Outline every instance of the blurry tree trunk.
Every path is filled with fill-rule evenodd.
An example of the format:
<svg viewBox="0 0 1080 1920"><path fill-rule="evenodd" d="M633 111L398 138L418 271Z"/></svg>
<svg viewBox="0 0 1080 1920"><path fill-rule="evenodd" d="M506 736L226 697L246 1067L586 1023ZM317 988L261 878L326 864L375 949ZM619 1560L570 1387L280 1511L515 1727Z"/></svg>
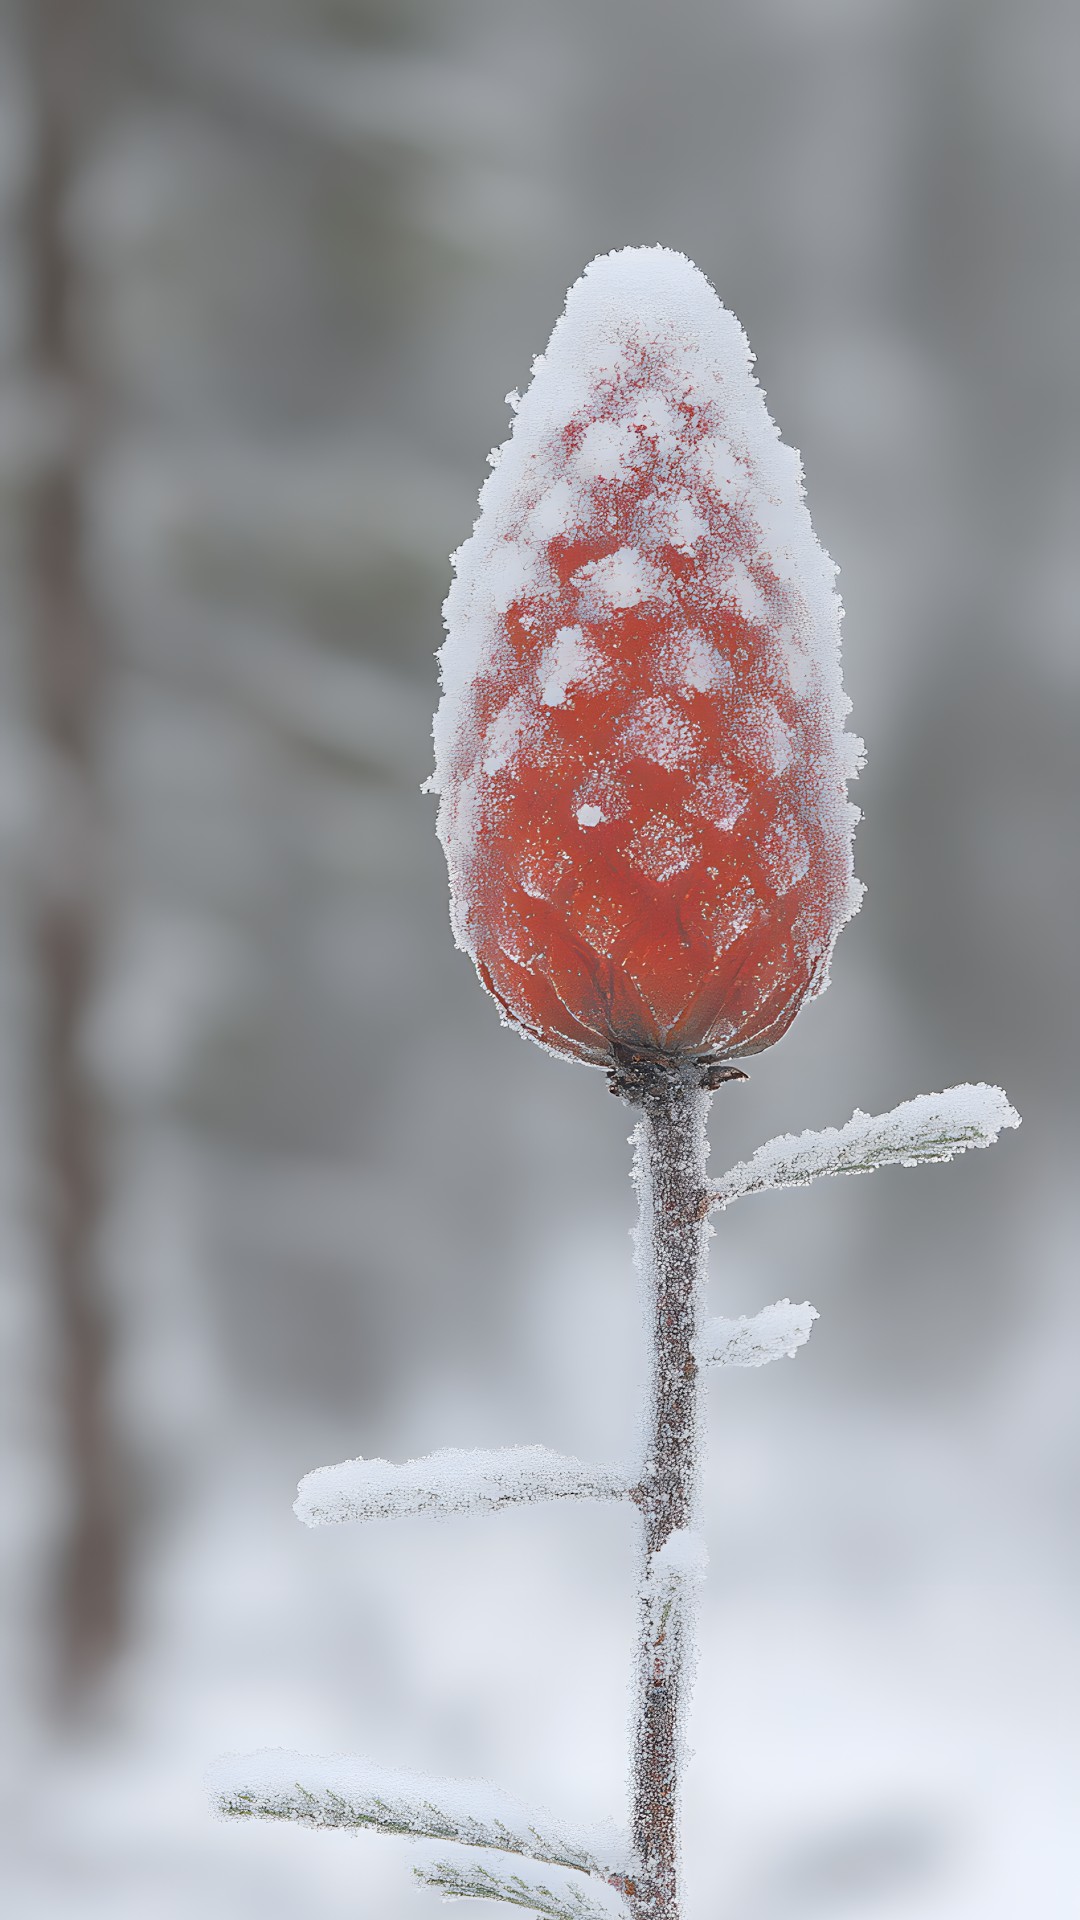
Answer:
<svg viewBox="0 0 1080 1920"><path fill-rule="evenodd" d="M77 273L66 224L101 46L102 9L94 0L27 0L25 17L34 128L27 185L26 246L28 352L35 398L47 425L45 455L32 477L27 496L26 583L31 688L44 764L44 818L36 865L32 931L37 1027L36 1075L43 1179L42 1258L55 1306L67 1512L56 1572L57 1693L64 1708L78 1703L116 1642L121 1614L121 1546L114 1442L108 1408L109 1327L98 1271L103 1113L84 1055L86 1020L94 985L101 907L103 832L95 763L104 660L86 567L86 468L90 391L78 333Z"/></svg>

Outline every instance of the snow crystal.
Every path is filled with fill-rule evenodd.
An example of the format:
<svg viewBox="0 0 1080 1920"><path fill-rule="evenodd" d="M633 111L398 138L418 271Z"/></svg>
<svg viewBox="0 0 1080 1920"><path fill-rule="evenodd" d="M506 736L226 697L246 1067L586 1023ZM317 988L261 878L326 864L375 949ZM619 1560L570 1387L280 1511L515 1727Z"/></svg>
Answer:
<svg viewBox="0 0 1080 1920"><path fill-rule="evenodd" d="M493 605L501 612L510 606L512 602L536 584L538 568L536 551L526 543L501 542L489 560L489 584Z"/></svg>
<svg viewBox="0 0 1080 1920"><path fill-rule="evenodd" d="M576 817L579 824L586 829L592 827L603 822L605 817L600 807L586 804L577 808Z"/></svg>
<svg viewBox="0 0 1080 1920"><path fill-rule="evenodd" d="M700 852L697 838L681 823L661 813L654 813L632 837L628 844L628 851L636 866L648 877L662 884L690 865Z"/></svg>
<svg viewBox="0 0 1080 1920"><path fill-rule="evenodd" d="M658 765L671 769L682 767L693 761L700 750L700 733L690 722L684 710L662 698L652 697L637 702L626 716L623 738L624 749L638 752Z"/></svg>
<svg viewBox="0 0 1080 1920"><path fill-rule="evenodd" d="M887 1164L913 1165L949 1159L954 1154L993 1143L1002 1129L1019 1127L1020 1118L999 1087L964 1083L940 1093L919 1096L882 1115L871 1116L857 1110L843 1127L780 1136L766 1143L746 1162L739 1163L713 1187L715 1204L722 1206L751 1193L807 1184L819 1176L870 1171Z"/></svg>
<svg viewBox="0 0 1080 1920"><path fill-rule="evenodd" d="M673 1531L656 1554L651 1557L648 1577L658 1589L672 1587L676 1584L695 1584L704 1578L709 1560L704 1536L696 1529L680 1528Z"/></svg>
<svg viewBox="0 0 1080 1920"><path fill-rule="evenodd" d="M744 876L717 901L711 917L713 937L719 950L723 951L748 930L761 904L750 881Z"/></svg>
<svg viewBox="0 0 1080 1920"><path fill-rule="evenodd" d="M755 702L748 715L745 736L767 773L778 775L789 765L793 757L794 748L791 734L774 705L769 702Z"/></svg>
<svg viewBox="0 0 1080 1920"><path fill-rule="evenodd" d="M726 439L709 436L704 439L696 452L695 463L709 487L714 488L722 495L726 493L732 494L747 487L749 476L745 458L738 458Z"/></svg>
<svg viewBox="0 0 1080 1920"><path fill-rule="evenodd" d="M590 669L591 657L582 629L578 626L560 628L556 633L553 645L545 651L540 663L541 699L546 706L557 706L562 704L572 683L585 677Z"/></svg>
<svg viewBox="0 0 1080 1920"><path fill-rule="evenodd" d="M724 578L722 589L723 596L731 601L742 616L750 625L767 619L769 615L768 602L743 561L737 558L732 558Z"/></svg>
<svg viewBox="0 0 1080 1920"><path fill-rule="evenodd" d="M767 858L770 882L779 896L784 894L807 872L809 863L809 850L805 839L790 816L781 815L772 824L762 841L762 846Z"/></svg>
<svg viewBox="0 0 1080 1920"><path fill-rule="evenodd" d="M616 479L622 474L632 459L636 444L629 424L625 422L607 421L596 421L589 426L583 436L576 460L582 472L592 477L603 479Z"/></svg>
<svg viewBox="0 0 1080 1920"><path fill-rule="evenodd" d="M635 396L627 415L627 420L631 427L639 429L656 444L661 452L672 453L677 443L678 423L675 413L666 395L657 389L647 389Z"/></svg>
<svg viewBox="0 0 1080 1920"><path fill-rule="evenodd" d="M606 608L616 610L630 609L659 591L661 584L657 571L638 550L625 545L601 560L587 563L574 575L574 584L580 588L586 603L597 600Z"/></svg>
<svg viewBox="0 0 1080 1920"><path fill-rule="evenodd" d="M709 532L708 524L691 499L684 497L671 503L666 518L668 537L678 550L687 554L692 553L697 545Z"/></svg>
<svg viewBox="0 0 1080 1920"><path fill-rule="evenodd" d="M606 1875L626 1862L626 1844L610 1829L570 1833L546 1811L531 1809L486 1781L433 1777L417 1772L382 1767L360 1757L315 1755L270 1749L251 1755L222 1757L206 1778L213 1809L224 1818L286 1819L315 1827L364 1828L494 1850L566 1866L580 1873Z"/></svg>
<svg viewBox="0 0 1080 1920"><path fill-rule="evenodd" d="M817 1312L808 1302L793 1304L785 1298L752 1316L740 1316L734 1319L717 1316L707 1326L698 1346L698 1361L704 1366L758 1367L782 1356L792 1356L808 1340Z"/></svg>
<svg viewBox="0 0 1080 1920"><path fill-rule="evenodd" d="M726 831L733 827L745 809L747 802L747 793L733 780L726 767L716 766L702 783L702 796L706 816L714 826Z"/></svg>
<svg viewBox="0 0 1080 1920"><path fill-rule="evenodd" d="M359 1520L429 1514L436 1517L494 1511L508 1505L555 1499L613 1499L627 1493L627 1476L605 1466L591 1466L541 1446L518 1446L492 1450L447 1449L398 1465L379 1458L352 1460L314 1470L301 1480L293 1510L306 1525L315 1526Z"/></svg>
<svg viewBox="0 0 1080 1920"><path fill-rule="evenodd" d="M734 677L732 666L725 656L706 636L690 628L672 649L674 671L684 684L698 692L712 692L731 685Z"/></svg>
<svg viewBox="0 0 1080 1920"><path fill-rule="evenodd" d="M515 695L508 703L492 724L487 737L487 750L483 763L483 771L490 776L502 771L511 761L521 746L526 727L527 714L521 699Z"/></svg>
<svg viewBox="0 0 1080 1920"><path fill-rule="evenodd" d="M529 515L528 528L530 537L545 544L554 537L566 531L572 525L576 505L574 495L568 482L564 479L555 482L542 496Z"/></svg>

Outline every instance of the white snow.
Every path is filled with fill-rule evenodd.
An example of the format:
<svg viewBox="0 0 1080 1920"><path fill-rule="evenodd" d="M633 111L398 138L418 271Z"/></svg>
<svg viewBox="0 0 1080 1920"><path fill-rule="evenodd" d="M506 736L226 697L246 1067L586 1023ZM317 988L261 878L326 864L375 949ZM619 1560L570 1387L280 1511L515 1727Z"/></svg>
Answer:
<svg viewBox="0 0 1080 1920"><path fill-rule="evenodd" d="M628 851L636 866L648 877L662 884L687 867L699 856L700 847L696 838L685 826L661 812L654 812L628 841Z"/></svg>
<svg viewBox="0 0 1080 1920"><path fill-rule="evenodd" d="M1001 1130L1020 1126L1020 1118L999 1087L964 1083L939 1093L918 1096L882 1115L870 1116L857 1109L845 1126L776 1137L765 1144L748 1160L737 1165L713 1186L714 1204L724 1207L746 1194L807 1184L819 1176L870 1171L890 1163L908 1166L947 1159L965 1150L992 1145Z"/></svg>
<svg viewBox="0 0 1080 1920"><path fill-rule="evenodd" d="M685 1583L696 1584L704 1579L709 1559L704 1535L695 1529L681 1528L673 1531L656 1554L651 1557L649 1568L649 1580L657 1591L670 1590Z"/></svg>
<svg viewBox="0 0 1080 1920"><path fill-rule="evenodd" d="M592 827L603 822L605 817L600 806L586 804L577 808L576 817L579 825L585 828Z"/></svg>
<svg viewBox="0 0 1080 1920"><path fill-rule="evenodd" d="M520 595L536 584L538 572L536 551L530 542L500 542L489 557L489 584L493 606L502 612Z"/></svg>
<svg viewBox="0 0 1080 1920"><path fill-rule="evenodd" d="M548 706L557 706L565 702L570 685L587 677L592 663L590 652L580 626L567 626L557 631L553 645L545 651L540 663L541 701Z"/></svg>
<svg viewBox="0 0 1080 1920"><path fill-rule="evenodd" d="M588 476L603 479L617 479L631 463L637 442L628 423L603 420L594 422L584 433L577 457L579 469Z"/></svg>
<svg viewBox="0 0 1080 1920"><path fill-rule="evenodd" d="M717 902L712 928L712 936L716 942L718 951L723 951L749 928L761 904L748 878L744 876Z"/></svg>
<svg viewBox="0 0 1080 1920"><path fill-rule="evenodd" d="M516 752L526 730L527 714L520 697L514 696L497 716L487 735L485 756L483 766L485 774L492 776L506 767Z"/></svg>
<svg viewBox="0 0 1080 1920"><path fill-rule="evenodd" d="M493 753L472 690L508 661L502 619L513 593L531 596L531 612L556 604L560 588L546 543L554 533L597 532L595 488L644 462L671 461L642 524L639 540L577 569L564 600L583 621L605 621L648 600L664 600L664 641L679 617L668 570L653 563L654 545L672 536L712 581L717 605L729 604L751 623L767 621L774 671L797 691L819 741L806 807L816 809L850 880L836 884L828 945L858 904L861 891L850 878L850 840L857 814L843 795L857 752L843 732L849 704L842 690L835 569L816 541L805 504L798 454L783 445L752 373L753 359L741 327L687 257L662 247L635 247L598 257L574 285L483 490L475 528L454 557L456 575L444 608L448 635L439 655L443 695L434 725L435 770L428 787L441 798L438 828L450 870L452 920L458 945L475 953L467 903L481 790L489 777L513 778L529 734L527 714L516 734L503 727ZM681 671L685 686L720 697L729 664L690 643ZM560 702L571 682L554 663L530 677L536 713ZM780 730L766 727L761 747L766 772L776 776L791 759ZM709 527L737 505L742 555ZM685 404L694 408L703 443L679 456ZM656 370L643 394L626 374L647 351ZM579 435L577 454L567 453L569 428ZM815 991L828 978L823 964Z"/></svg>
<svg viewBox="0 0 1080 1920"><path fill-rule="evenodd" d="M709 525L699 511L693 500L683 497L671 503L666 519L666 530L670 539L679 551L690 554L708 533Z"/></svg>
<svg viewBox="0 0 1080 1920"><path fill-rule="evenodd" d="M777 776L789 765L793 757L794 749L791 733L773 704L767 702L755 702L748 714L746 736L766 772Z"/></svg>
<svg viewBox="0 0 1080 1920"><path fill-rule="evenodd" d="M631 429L641 429L646 437L656 445L661 452L669 453L675 450L678 434L678 419L666 395L658 389L648 389L635 395L626 417Z"/></svg>
<svg viewBox="0 0 1080 1920"><path fill-rule="evenodd" d="M723 597L730 600L740 614L751 624L768 617L768 604L762 591L751 575L744 561L736 557L728 563L721 589Z"/></svg>
<svg viewBox="0 0 1080 1920"><path fill-rule="evenodd" d="M681 1528L673 1531L660 1549L647 1560L643 1590L643 1599L653 1678L677 1672L693 1655L693 1627L709 1561L704 1536L697 1528ZM684 1708L692 1675L685 1673Z"/></svg>
<svg viewBox="0 0 1080 1920"><path fill-rule="evenodd" d="M662 584L658 572L636 548L623 546L601 560L588 563L579 569L574 579L588 601L599 601L603 609L627 610L660 593Z"/></svg>
<svg viewBox="0 0 1080 1920"><path fill-rule="evenodd" d="M363 1828L528 1856L534 1861L557 1863L581 1873L606 1875L626 1863L626 1844L613 1831L570 1833L546 1811L532 1809L485 1781L435 1777L416 1772L382 1767L363 1758L348 1756L318 1756L277 1749L219 1759L206 1777L212 1808L223 1818L283 1819L315 1827Z"/></svg>
<svg viewBox="0 0 1080 1920"><path fill-rule="evenodd" d="M575 496L567 480L557 480L541 497L528 516L528 530L530 538L545 543L557 535L566 532L572 524L575 507Z"/></svg>
<svg viewBox="0 0 1080 1920"><path fill-rule="evenodd" d="M605 1466L591 1466L541 1446L518 1446L502 1449L447 1449L398 1465L379 1458L360 1458L313 1470L301 1480L293 1512L308 1526L425 1514L436 1517L491 1512L512 1504L559 1499L616 1499L626 1494L629 1482L626 1474Z"/></svg>
<svg viewBox="0 0 1080 1920"><path fill-rule="evenodd" d="M769 879L778 895L782 895L806 873L809 863L809 848L797 825L790 817L779 815L763 837L762 844L767 856Z"/></svg>
<svg viewBox="0 0 1080 1920"><path fill-rule="evenodd" d="M724 495L734 498L745 491L750 483L747 459L738 457L732 446L724 438L708 437L703 441L696 454L695 463L708 485Z"/></svg>
<svg viewBox="0 0 1080 1920"><path fill-rule="evenodd" d="M731 664L715 645L699 632L689 628L673 651L673 667L675 675L695 691L710 692L730 685L734 677Z"/></svg>
<svg viewBox="0 0 1080 1920"><path fill-rule="evenodd" d="M651 697L638 701L626 715L623 738L624 749L637 752L656 764L669 769L679 768L690 764L700 752L701 742L698 730L689 720L685 711L673 702L659 697Z"/></svg>
<svg viewBox="0 0 1080 1920"><path fill-rule="evenodd" d="M808 1340L817 1312L807 1301L796 1305L785 1299L759 1311L756 1315L735 1318L715 1317L707 1325L699 1343L697 1357L702 1366L758 1367L780 1357L794 1356L798 1348Z"/></svg>

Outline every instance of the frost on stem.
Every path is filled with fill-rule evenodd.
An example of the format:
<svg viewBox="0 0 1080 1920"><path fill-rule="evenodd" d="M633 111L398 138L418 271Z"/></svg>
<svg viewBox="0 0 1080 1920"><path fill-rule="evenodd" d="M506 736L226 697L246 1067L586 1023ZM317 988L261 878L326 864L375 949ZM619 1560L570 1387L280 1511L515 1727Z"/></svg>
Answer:
<svg viewBox="0 0 1080 1920"><path fill-rule="evenodd" d="M911 1166L948 1159L960 1152L993 1144L1002 1129L1019 1127L1021 1119L999 1087L963 1083L940 1093L917 1096L882 1115L870 1116L857 1109L845 1126L778 1137L764 1144L748 1161L740 1163L706 1189L708 1205L723 1208L745 1195L808 1184L820 1176L867 1172L891 1164Z"/></svg>
<svg viewBox="0 0 1080 1920"><path fill-rule="evenodd" d="M651 1684L658 1687L678 1674L686 1688L693 1676L687 1669L693 1658L693 1630L699 1597L705 1578L708 1556L703 1533L685 1527L670 1534L660 1549L648 1558L642 1594L645 1638L651 1651Z"/></svg>
<svg viewBox="0 0 1080 1920"><path fill-rule="evenodd" d="M629 1920L629 1907L615 1886L565 1873L558 1874L524 1865L518 1868L465 1857L460 1860L438 1859L413 1869L418 1880L452 1898L475 1898L499 1901L545 1915L550 1920Z"/></svg>
<svg viewBox="0 0 1080 1920"><path fill-rule="evenodd" d="M697 1349L698 1364L706 1366L758 1367L780 1357L793 1356L808 1339L818 1312L807 1302L795 1305L786 1299L760 1310L756 1315L733 1318L718 1316L709 1321Z"/></svg>
<svg viewBox="0 0 1080 1920"><path fill-rule="evenodd" d="M617 1499L629 1493L629 1476L610 1467L589 1465L541 1446L519 1446L495 1450L449 1448L399 1465L378 1458L353 1460L313 1470L300 1481L294 1512L308 1526L425 1514L435 1517L493 1512L510 1505L562 1499Z"/></svg>
<svg viewBox="0 0 1080 1920"><path fill-rule="evenodd" d="M693 1671L696 1598L704 1567L704 1545L698 1529L702 1443L699 1368L696 1353L702 1319L709 1227L698 1208L707 1154L706 1124L709 1096L669 1076L642 1099L642 1117L634 1133L634 1176L641 1206L635 1246L652 1340L652 1370L646 1426L644 1471L633 1495L642 1515L642 1577L639 1595L633 1769L632 1833L638 1865L631 1903L636 1920L677 1920L679 1909L679 1831L681 1784L686 1754L685 1723Z"/></svg>
<svg viewBox="0 0 1080 1920"><path fill-rule="evenodd" d="M626 1865L626 1849L616 1836L570 1836L545 1812L532 1810L485 1782L444 1779L379 1767L359 1758L315 1756L276 1750L220 1760L207 1779L213 1808L221 1817L284 1820L321 1828L364 1828L392 1835L452 1842L515 1856L607 1880Z"/></svg>

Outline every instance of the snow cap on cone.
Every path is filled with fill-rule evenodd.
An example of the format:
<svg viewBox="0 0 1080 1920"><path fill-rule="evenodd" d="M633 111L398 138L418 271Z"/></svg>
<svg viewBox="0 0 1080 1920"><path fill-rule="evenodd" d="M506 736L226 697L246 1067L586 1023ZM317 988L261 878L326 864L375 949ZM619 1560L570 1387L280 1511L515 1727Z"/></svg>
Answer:
<svg viewBox="0 0 1080 1920"><path fill-rule="evenodd" d="M595 259L575 285L518 409L510 439L494 456L473 533L457 553L440 660L444 692L435 723L439 833L448 859L453 932L509 1021L556 1052L609 1068L628 1053L721 1062L757 1052L782 1035L805 1000L824 989L835 936L860 902L850 849L857 812L845 798L861 744L845 733L835 569L816 541L804 502L799 456L781 443L754 376L746 337L699 270L683 255L658 247L627 249Z"/></svg>

